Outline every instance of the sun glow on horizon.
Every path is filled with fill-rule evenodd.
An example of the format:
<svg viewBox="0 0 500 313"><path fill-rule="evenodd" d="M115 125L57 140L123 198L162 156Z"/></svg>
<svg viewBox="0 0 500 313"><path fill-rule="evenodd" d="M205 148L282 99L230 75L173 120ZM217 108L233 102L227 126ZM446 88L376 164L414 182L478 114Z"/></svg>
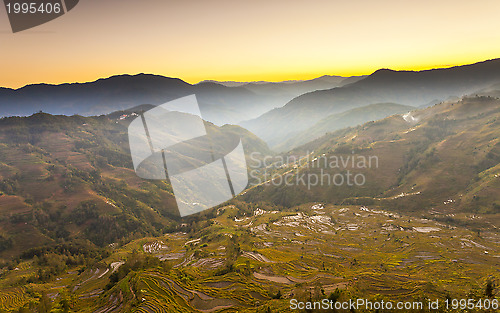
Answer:
<svg viewBox="0 0 500 313"><path fill-rule="evenodd" d="M468 60L451 64L437 64L427 65L426 63L413 66L375 66L367 70L360 68L356 70L338 70L302 72L295 73L291 72L285 73L243 73L233 74L229 73L216 75L200 76L200 73L193 73L193 75L176 75L166 72L140 71L126 73L112 72L96 76L94 72L88 72L87 75L81 75L79 79L63 76L48 80L35 81L28 83L10 84L5 84L0 87L18 89L27 85L40 84L49 84L82 83L93 82L97 80L119 75L131 75L144 74L159 75L173 78L177 78L191 84L197 84L204 81L233 82L272 82L301 81L314 79L326 75L349 77L356 76L367 76L380 69L388 69L400 71L420 71L443 68L447 68L466 65L489 60L494 57L484 59Z"/></svg>
<svg viewBox="0 0 500 313"><path fill-rule="evenodd" d="M19 88L29 84L44 83L55 84L93 81L115 75L146 73L178 78L193 84L205 80L228 81L279 81L312 79L324 75L351 76L368 75L381 68L416 71L470 64L500 57L500 20L496 16L500 9L498 0L483 0L480 5L468 1L444 0L439 2L428 0L411 3L394 0L381 0L376 2L311 0L307 3L281 0L244 2L221 0L190 2L155 0L140 1L124 0L104 0L98 4L90 1L81 2L74 10L60 18L28 31L11 34L4 9L0 8L0 43L2 47L0 87Z"/></svg>

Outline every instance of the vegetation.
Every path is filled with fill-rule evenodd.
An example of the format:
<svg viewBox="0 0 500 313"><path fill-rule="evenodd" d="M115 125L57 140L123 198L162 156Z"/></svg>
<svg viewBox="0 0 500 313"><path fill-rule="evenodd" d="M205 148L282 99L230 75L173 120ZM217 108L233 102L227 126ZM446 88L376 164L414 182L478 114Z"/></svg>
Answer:
<svg viewBox="0 0 500 313"><path fill-rule="evenodd" d="M345 186L303 186L256 184L231 201L196 215L180 218L177 214L171 187L168 182L137 179L128 158L126 128L128 121L109 117L65 117L37 114L28 118L8 118L0 121L0 310L11 312L289 312L291 299L302 301L330 300L334 303L364 298L373 301L422 301L469 298L475 300L498 299L500 236L498 141L500 101L490 98L466 98L459 102L445 103L412 113L418 121L407 122L401 115L330 133L287 154L304 157L303 162L268 168L277 175L317 174L321 168L313 166L313 158L350 155L379 156L379 166L363 169L367 184L358 189ZM247 147L265 152L266 145L248 134ZM227 127L216 131L231 131L245 137L245 130ZM332 174L348 170L326 168Z"/></svg>

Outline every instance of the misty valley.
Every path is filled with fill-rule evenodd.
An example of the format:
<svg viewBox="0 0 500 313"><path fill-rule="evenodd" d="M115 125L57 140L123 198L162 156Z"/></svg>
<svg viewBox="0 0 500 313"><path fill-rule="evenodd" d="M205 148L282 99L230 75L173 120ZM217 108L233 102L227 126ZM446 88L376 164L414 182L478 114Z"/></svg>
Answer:
<svg viewBox="0 0 500 313"><path fill-rule="evenodd" d="M391 312L400 303L404 312L498 312L500 291L500 58L469 65L424 71L379 70L368 76L325 76L306 81L245 83L208 81L197 84L155 75L119 75L93 82L56 85L38 84L16 89L0 88L0 301L0 312L291 312ZM233 198L207 210L181 217L171 179L143 179L136 174L127 131L132 122L161 104L192 94L197 96L202 122L216 152L224 157L241 139L248 175L248 186ZM186 168L197 164L194 149L207 156L208 140L198 138L170 153L183 156ZM190 117L179 116L176 122L187 124ZM194 185L186 184L189 192L196 193ZM355 302L365 303L359 307L346 304Z"/></svg>

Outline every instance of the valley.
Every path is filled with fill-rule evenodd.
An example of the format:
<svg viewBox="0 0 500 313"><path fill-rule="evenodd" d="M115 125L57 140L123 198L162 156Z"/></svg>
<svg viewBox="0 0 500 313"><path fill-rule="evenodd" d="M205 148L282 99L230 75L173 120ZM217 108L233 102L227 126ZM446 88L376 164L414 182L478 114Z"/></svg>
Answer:
<svg viewBox="0 0 500 313"><path fill-rule="evenodd" d="M138 177L132 164L127 133L129 123L154 105L141 105L98 116L56 115L40 112L27 117L5 117L0 120L0 312L290 312L291 301L320 301L324 299L337 303L359 299L426 303L439 299L442 303L448 299L498 300L500 272L500 101L496 96L496 84L476 92L423 107L380 102L317 118L313 127L302 133L297 127L282 144L283 152L271 150L267 143L251 132L237 125L218 126L210 121L203 121L218 154L224 155L234 138L241 138L246 158L250 185L232 200L194 215L180 217L170 180L146 180ZM277 93L276 86L257 85L267 91ZM200 149L207 149L203 142L194 140L191 144ZM340 88L350 88L365 81L359 80ZM437 312L464 312L442 308ZM494 312L490 309L478 309L473 312ZM408 312L432 312L418 309Z"/></svg>

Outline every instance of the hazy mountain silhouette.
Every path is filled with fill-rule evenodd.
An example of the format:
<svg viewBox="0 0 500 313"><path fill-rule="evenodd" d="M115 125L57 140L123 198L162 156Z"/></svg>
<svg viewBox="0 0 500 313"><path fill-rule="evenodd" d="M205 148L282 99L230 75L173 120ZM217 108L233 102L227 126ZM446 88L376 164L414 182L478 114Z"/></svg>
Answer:
<svg viewBox="0 0 500 313"><path fill-rule="evenodd" d="M0 90L0 116L21 115L30 115L37 111L42 110L48 113L70 115L76 114L85 115L91 115L104 114L146 103L159 104L172 99L192 93L193 86L177 78L170 78L154 75L140 74L138 75L120 75L85 83L62 84L58 85L40 84L28 85L17 90L4 88Z"/></svg>
<svg viewBox="0 0 500 313"><path fill-rule="evenodd" d="M241 86L258 94L269 95L285 95L297 97L298 96L313 91L329 89L346 85L361 80L367 76L360 76L346 77L325 75L314 79L302 81L291 81L275 83L276 82L252 82Z"/></svg>
<svg viewBox="0 0 500 313"><path fill-rule="evenodd" d="M476 94L481 95L495 97L500 98L500 83L496 83L492 85L482 89L475 92Z"/></svg>
<svg viewBox="0 0 500 313"><path fill-rule="evenodd" d="M389 102L419 107L428 106L455 96L460 97L500 81L500 58L470 65L422 71L396 71L385 69L378 70L366 78L354 83L341 87L313 92L302 95L294 99L281 108L275 109L253 120L243 122L241 125L253 132L272 146L282 143L290 133L307 129L326 116L371 104Z"/></svg>
<svg viewBox="0 0 500 313"><path fill-rule="evenodd" d="M69 83L57 85L43 84L28 85L18 89L0 88L0 116L27 116L39 111L55 114L72 115L76 114L85 116L105 114L119 110L124 110L142 104L158 105L177 98L196 93L200 105L200 109L204 118L218 125L229 123L234 124L244 120L255 118L274 108L282 106L296 96L303 93L334 86L346 78L333 78L324 77L309 81L299 82L288 85L284 88L285 92L255 92L242 86L227 87L220 83L212 82L204 82L194 85L185 82L180 79L148 74L118 75L86 83ZM272 84L279 89L282 84ZM267 83L259 86L264 87Z"/></svg>
<svg viewBox="0 0 500 313"><path fill-rule="evenodd" d="M54 85L44 84L29 85L18 89L0 88L0 116L25 116L41 111L53 114L73 115L77 114L86 116L104 114L120 110L124 110L142 104L158 105L177 98L196 93L200 105L200 109L205 118L216 124L235 123L244 119L258 116L277 106L281 106L287 102L274 97L258 95L244 88L238 87L226 87L222 85L213 83L205 83L194 85L189 84L179 79L147 74L140 74L136 75L120 75L98 80L93 82Z"/></svg>

